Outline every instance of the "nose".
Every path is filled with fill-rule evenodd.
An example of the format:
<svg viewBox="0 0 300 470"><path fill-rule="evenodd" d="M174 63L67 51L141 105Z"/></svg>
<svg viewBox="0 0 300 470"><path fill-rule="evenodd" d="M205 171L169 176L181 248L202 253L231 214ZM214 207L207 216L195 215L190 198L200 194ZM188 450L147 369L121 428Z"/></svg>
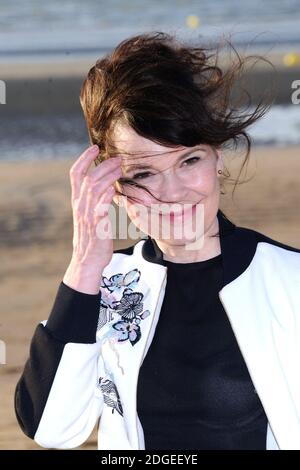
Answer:
<svg viewBox="0 0 300 470"><path fill-rule="evenodd" d="M187 201L187 197L190 190L186 183L183 182L177 175L173 168L171 168L164 172L161 182L159 190L159 198L164 201L172 203L183 203Z"/></svg>

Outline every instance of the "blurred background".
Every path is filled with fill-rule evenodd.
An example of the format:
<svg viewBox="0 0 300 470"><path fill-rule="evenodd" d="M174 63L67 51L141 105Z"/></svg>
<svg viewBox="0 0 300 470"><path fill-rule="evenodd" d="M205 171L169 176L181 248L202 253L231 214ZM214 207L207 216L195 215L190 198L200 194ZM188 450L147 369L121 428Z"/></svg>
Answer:
<svg viewBox="0 0 300 470"><path fill-rule="evenodd" d="M275 68L259 63L248 71L245 83L255 103L272 90L276 95L269 113L250 129L253 145L250 164L245 176L251 181L238 187L232 200L230 186L222 198L221 207L227 216L238 225L255 229L281 242L300 248L300 102L300 90L295 101L295 85L300 89L300 0L211 0L207 1L179 0L100 0L54 0L47 2L40 0L0 0L0 270L0 340L6 344L6 363L0 365L0 449L38 449L37 445L22 434L13 412L13 392L27 357L31 337L37 323L47 318L72 253L72 216L70 203L69 170L72 164L89 144L86 129L79 102L80 86L89 69L98 58L109 52L122 40L132 35L150 31L174 32L178 37L199 44L213 43L223 37L229 38L241 54L260 54L271 61ZM241 159L240 152L227 153L227 166L232 173L238 170ZM94 432L82 449L96 449L96 436ZM130 245L130 240L121 240L115 247Z"/></svg>

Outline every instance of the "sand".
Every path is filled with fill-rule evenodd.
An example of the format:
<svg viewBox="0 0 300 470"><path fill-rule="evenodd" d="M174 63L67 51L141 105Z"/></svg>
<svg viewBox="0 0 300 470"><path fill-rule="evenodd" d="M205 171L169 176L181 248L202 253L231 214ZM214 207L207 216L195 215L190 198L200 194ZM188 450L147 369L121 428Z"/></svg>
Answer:
<svg viewBox="0 0 300 470"><path fill-rule="evenodd" d="M59 161L33 162L24 163L14 162L0 162L0 253L1 257L0 274L1 278L0 289L1 306L0 337L7 345L7 363L0 366L1 383L0 394L0 449L41 449L35 443L24 435L18 425L14 414L13 403L14 389L27 357L30 340L37 323L47 318L53 303L58 286L63 277L71 256L72 246L72 217L70 204L69 171L72 162L67 160ZM230 193L222 197L221 207L229 218L238 225L253 228L284 243L300 248L300 180L300 147L256 149L252 153L252 162L249 168L248 176L255 174L253 179L237 189L234 202L230 199ZM96 449L96 436L95 432L81 449ZM123 241L122 246L129 245L131 241ZM236 166L232 161L230 168Z"/></svg>

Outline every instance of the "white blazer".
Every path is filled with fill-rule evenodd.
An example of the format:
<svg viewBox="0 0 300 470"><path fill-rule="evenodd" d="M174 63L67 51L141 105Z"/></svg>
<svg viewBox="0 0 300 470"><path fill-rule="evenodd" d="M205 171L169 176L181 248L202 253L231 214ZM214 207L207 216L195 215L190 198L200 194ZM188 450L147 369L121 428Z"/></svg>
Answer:
<svg viewBox="0 0 300 470"><path fill-rule="evenodd" d="M139 241L132 247L114 252L112 260L104 270L101 288L101 304L96 342L92 344L67 343L65 347L40 421L34 438L40 446L55 448L70 448L78 446L88 438L99 417L98 448L104 450L145 449L143 430L137 412L137 381L140 367L154 336L164 297L167 277L167 269L162 260L162 253L150 237ZM219 209L218 214L221 249L224 273L224 284L219 293L219 297L227 314L251 377L268 419L266 449L300 449L300 250L277 242L253 230L234 226ZM124 322L121 313L129 318L135 314L134 324Z"/></svg>

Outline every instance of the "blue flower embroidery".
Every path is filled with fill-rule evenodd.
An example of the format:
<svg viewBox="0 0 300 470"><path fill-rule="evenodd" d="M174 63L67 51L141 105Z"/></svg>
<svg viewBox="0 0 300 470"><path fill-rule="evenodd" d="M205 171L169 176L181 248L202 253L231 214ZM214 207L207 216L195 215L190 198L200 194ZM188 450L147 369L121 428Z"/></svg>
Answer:
<svg viewBox="0 0 300 470"><path fill-rule="evenodd" d="M136 344L141 338L141 332L140 325L141 321L148 317L150 313L148 310L143 311L143 299L144 295L140 292L133 292L133 288L136 287L140 277L140 271L135 269L124 275L117 274L109 278L103 277L103 282L101 286L101 303L98 327L100 328L113 319L114 314L118 314L121 318L116 322L111 325L112 330L108 336L114 336L118 342L130 341L132 345ZM117 300L117 293L123 292L120 300Z"/></svg>
<svg viewBox="0 0 300 470"><path fill-rule="evenodd" d="M132 290L137 284L140 278L140 271L136 269L130 271L124 275L119 273L112 276L108 279L105 277L103 277L103 282L102 287L107 288L110 292L114 292L119 293L124 287Z"/></svg>
<svg viewBox="0 0 300 470"><path fill-rule="evenodd" d="M128 340L133 344L134 344L139 340L141 336L140 327L137 325L133 323L129 323L125 321L120 321L112 325L114 329L118 331L117 337L119 342L125 341Z"/></svg>

